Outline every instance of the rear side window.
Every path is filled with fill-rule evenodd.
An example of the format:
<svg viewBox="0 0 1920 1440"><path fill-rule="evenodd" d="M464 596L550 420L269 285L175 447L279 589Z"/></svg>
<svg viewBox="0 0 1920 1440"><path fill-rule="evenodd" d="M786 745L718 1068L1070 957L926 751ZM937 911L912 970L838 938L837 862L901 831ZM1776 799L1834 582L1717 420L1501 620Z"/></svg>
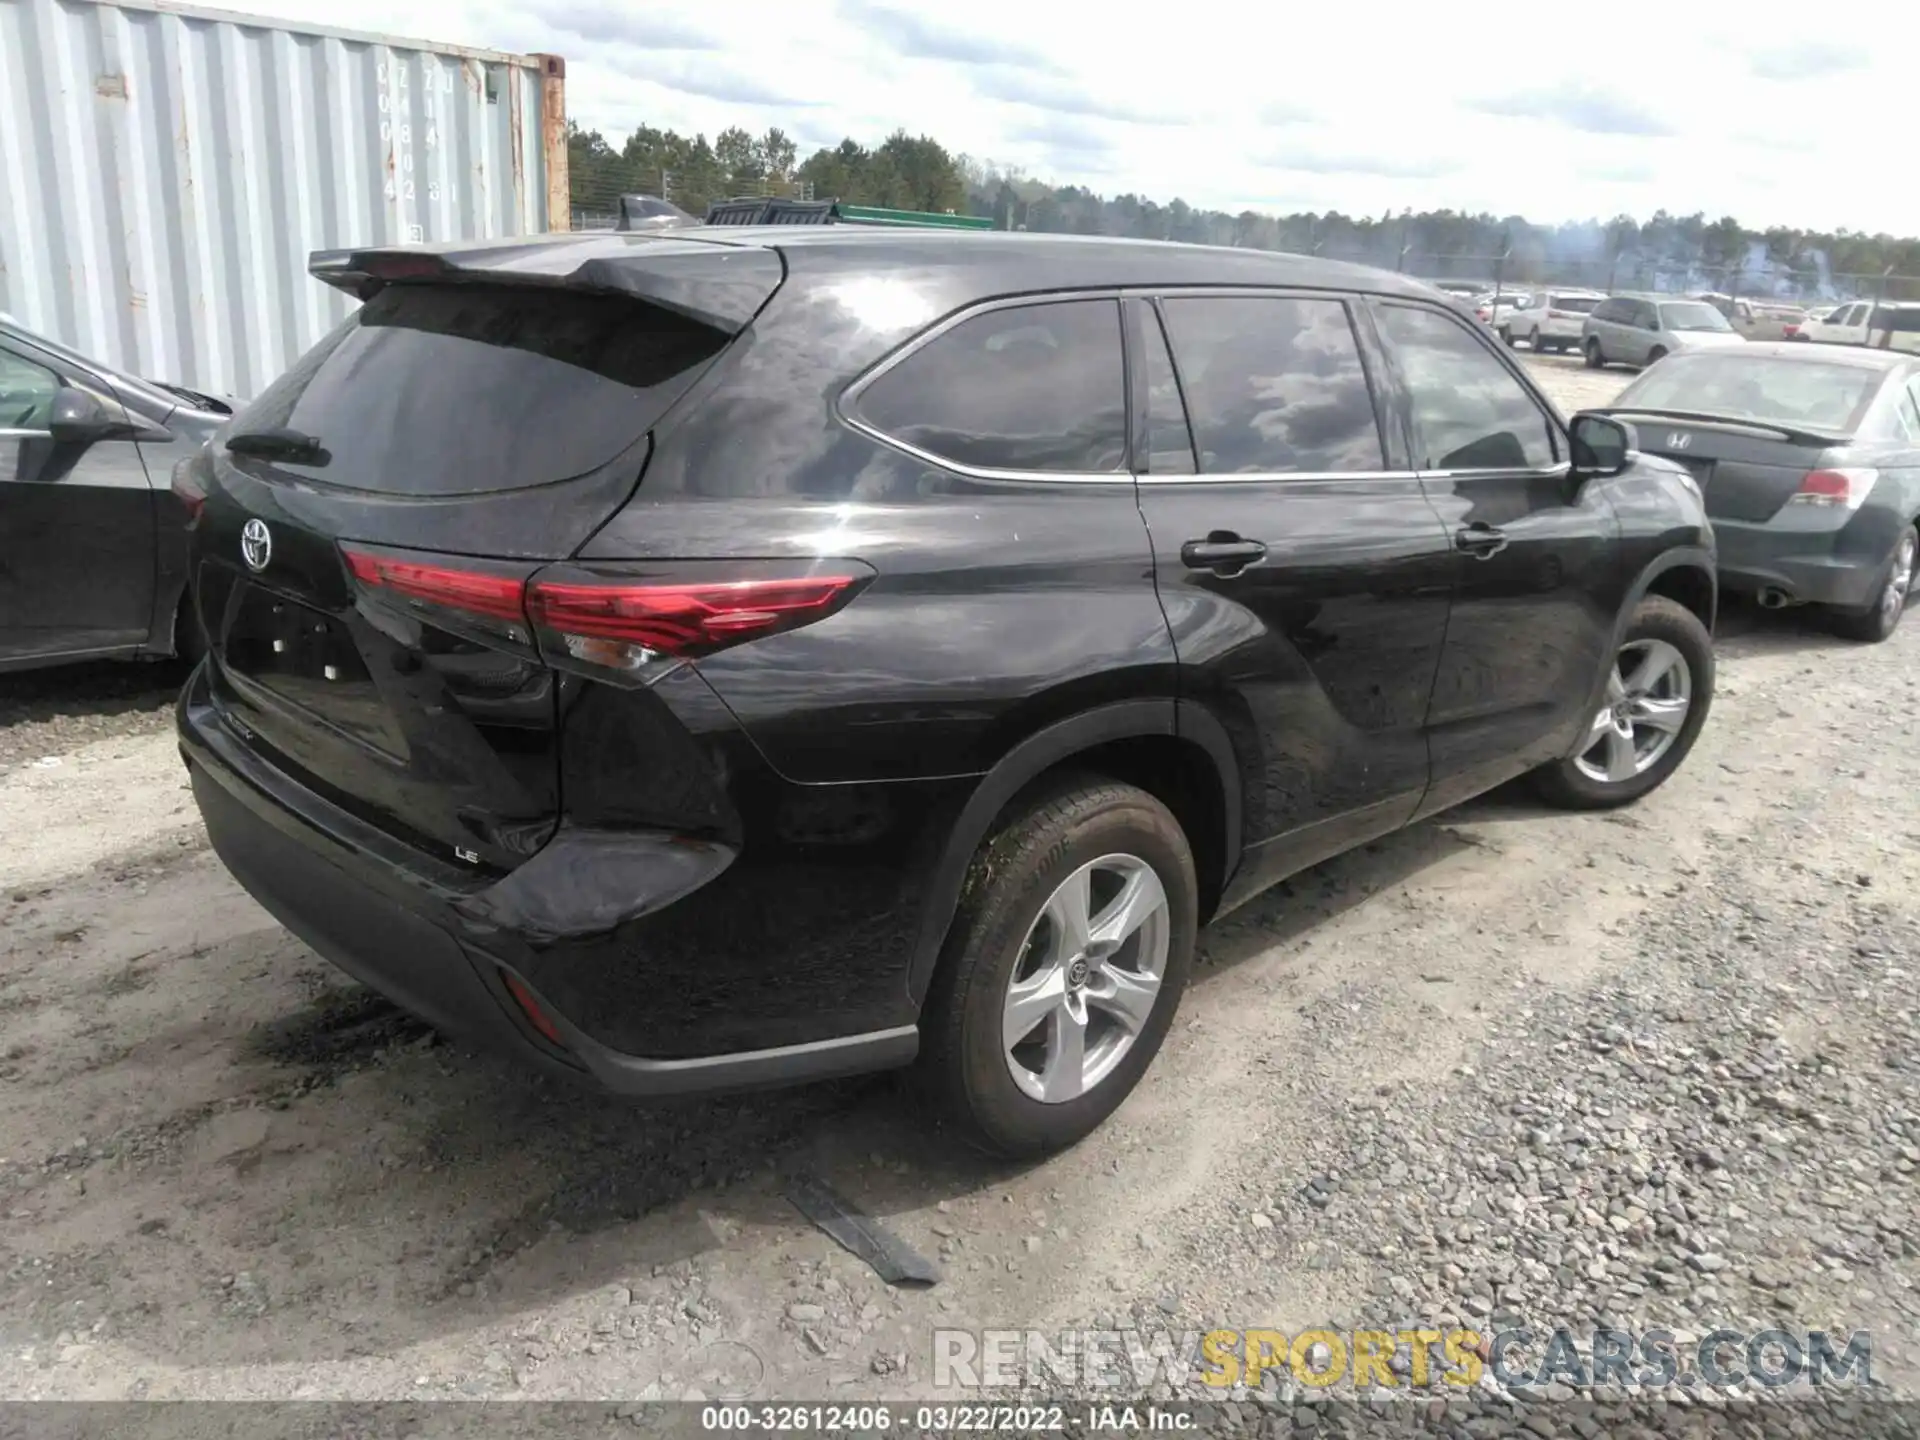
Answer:
<svg viewBox="0 0 1920 1440"><path fill-rule="evenodd" d="M1550 308L1563 312L1583 315L1595 312L1597 306L1601 303L1597 298L1573 295L1556 295L1550 298Z"/></svg>
<svg viewBox="0 0 1920 1440"><path fill-rule="evenodd" d="M1623 321L1627 316L1627 307L1625 303L1617 300L1607 300L1598 305L1592 313L1595 319L1606 321Z"/></svg>
<svg viewBox="0 0 1920 1440"><path fill-rule="evenodd" d="M1385 463L1372 396L1346 306L1337 299L1261 296L1257 297L1178 297L1163 301L1167 327L1183 386L1202 473L1293 472L1317 473L1378 471Z"/></svg>
<svg viewBox="0 0 1920 1440"><path fill-rule="evenodd" d="M1903 307L1896 309L1884 309L1880 312L1879 327L1895 332L1908 333L1920 331L1920 307Z"/></svg>
<svg viewBox="0 0 1920 1440"><path fill-rule="evenodd" d="M966 319L881 373L861 394L856 405L861 418L881 432L942 459L977 468L1048 473L1113 472L1125 464L1126 405L1118 301L1102 298L995 309Z"/></svg>
<svg viewBox="0 0 1920 1440"><path fill-rule="evenodd" d="M1465 328L1440 312L1388 304L1379 310L1381 331L1392 346L1410 392L1416 433L1416 457L1420 468L1440 470L1546 468L1556 461L1546 416L1509 371Z"/></svg>
<svg viewBox="0 0 1920 1440"><path fill-rule="evenodd" d="M1144 310L1141 327L1148 392L1149 457L1145 474L1194 474L1195 461L1185 408L1161 324L1151 307Z"/></svg>
<svg viewBox="0 0 1920 1440"><path fill-rule="evenodd" d="M287 428L315 438L328 457L324 464L276 460L276 466L308 473L332 486L413 496L448 496L533 487L583 474L604 464L643 436L727 342L724 334L628 297L540 287L392 285L377 294L242 411L231 434Z"/></svg>

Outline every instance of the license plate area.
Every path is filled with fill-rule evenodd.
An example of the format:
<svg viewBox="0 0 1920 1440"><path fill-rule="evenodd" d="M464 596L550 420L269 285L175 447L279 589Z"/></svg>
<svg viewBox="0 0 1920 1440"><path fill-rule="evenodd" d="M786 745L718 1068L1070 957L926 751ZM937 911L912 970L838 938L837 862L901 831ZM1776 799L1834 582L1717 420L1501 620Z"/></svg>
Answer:
<svg viewBox="0 0 1920 1440"><path fill-rule="evenodd" d="M225 639L224 656L227 667L270 688L309 691L316 687L370 685L371 676L349 633L340 622L310 607L249 585L242 594Z"/></svg>

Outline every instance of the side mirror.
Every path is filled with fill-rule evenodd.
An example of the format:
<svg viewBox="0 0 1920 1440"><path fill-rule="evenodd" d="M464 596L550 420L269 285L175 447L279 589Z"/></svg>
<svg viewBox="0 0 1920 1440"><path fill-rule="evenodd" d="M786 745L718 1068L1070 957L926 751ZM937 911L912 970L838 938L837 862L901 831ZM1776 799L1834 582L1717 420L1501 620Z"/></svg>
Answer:
<svg viewBox="0 0 1920 1440"><path fill-rule="evenodd" d="M125 421L110 411L108 406L90 392L73 386L63 386L54 396L48 426L49 433L57 444L84 444L129 433Z"/></svg>
<svg viewBox="0 0 1920 1440"><path fill-rule="evenodd" d="M1637 434L1631 425L1602 414L1583 412L1573 417L1570 426L1572 465L1575 474L1582 477L1607 477L1620 474L1626 469L1630 454L1638 448Z"/></svg>

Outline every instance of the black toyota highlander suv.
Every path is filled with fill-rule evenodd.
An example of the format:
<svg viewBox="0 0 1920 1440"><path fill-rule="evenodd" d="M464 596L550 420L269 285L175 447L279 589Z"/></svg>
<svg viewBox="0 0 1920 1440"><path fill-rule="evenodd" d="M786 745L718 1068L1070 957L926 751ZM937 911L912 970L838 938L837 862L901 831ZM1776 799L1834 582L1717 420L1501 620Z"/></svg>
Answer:
<svg viewBox="0 0 1920 1440"><path fill-rule="evenodd" d="M1564 422L1492 338L1436 291L1391 274L1309 258L1129 241L780 227L684 230L332 255L315 269L366 302L175 476L195 519L193 588L211 647L179 701L179 736L214 847L246 888L316 950L425 1018L619 1093L654 1095L795 1081L913 1063L974 1140L1010 1154L1065 1146L1093 1129L1140 1080L1173 1020L1200 926L1299 869L1529 772L1556 802L1603 807L1639 798L1674 772L1705 722L1713 682L1714 550L1694 481L1604 416Z"/></svg>

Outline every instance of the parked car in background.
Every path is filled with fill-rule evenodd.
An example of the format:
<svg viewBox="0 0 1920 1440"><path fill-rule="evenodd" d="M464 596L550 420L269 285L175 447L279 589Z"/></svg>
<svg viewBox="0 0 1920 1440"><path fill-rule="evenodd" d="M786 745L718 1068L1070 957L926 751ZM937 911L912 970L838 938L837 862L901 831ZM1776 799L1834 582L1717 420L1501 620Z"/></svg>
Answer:
<svg viewBox="0 0 1920 1440"><path fill-rule="evenodd" d="M1585 317L1607 298L1603 292L1574 289L1554 289L1534 292L1524 296L1501 319L1497 327L1502 340L1511 345L1524 340L1537 352L1579 349Z"/></svg>
<svg viewBox="0 0 1920 1440"><path fill-rule="evenodd" d="M1806 317L1805 309L1796 305L1753 298L1737 298L1714 292L1703 292L1690 297L1712 305L1745 338L1751 340L1774 340L1791 338Z"/></svg>
<svg viewBox="0 0 1920 1440"><path fill-rule="evenodd" d="M1646 367L1677 351L1744 343L1744 339L1715 308L1699 300L1614 295L1595 307L1582 324L1581 346L1588 367L1597 369L1614 362Z"/></svg>
<svg viewBox="0 0 1920 1440"><path fill-rule="evenodd" d="M1853 301L1835 307L1825 315L1817 319L1810 317L1801 323L1794 338L1815 343L1861 345L1867 344L1869 316L1874 307L1872 301Z"/></svg>
<svg viewBox="0 0 1920 1440"><path fill-rule="evenodd" d="M1446 280L1438 280L1431 283L1445 294L1462 301L1470 301L1490 292L1486 283L1478 281Z"/></svg>
<svg viewBox="0 0 1920 1440"><path fill-rule="evenodd" d="M186 512L168 487L175 462L198 449L231 414L227 400L123 374L77 354L7 317L0 317L0 672L94 658L161 658L194 651L195 634L183 598L187 555Z"/></svg>
<svg viewBox="0 0 1920 1440"><path fill-rule="evenodd" d="M1691 470L1701 486L1716 535L1721 587L1755 594L1767 606L1810 603L1828 607L1839 632L1866 641L1884 640L1898 624L1912 587L1920 510L1920 361L1892 352L1771 342L1678 353L1632 382L1606 412L1635 424L1644 452L1669 458Z"/></svg>
<svg viewBox="0 0 1920 1440"><path fill-rule="evenodd" d="M1920 354L1920 302L1881 303L1868 320L1867 347Z"/></svg>
<svg viewBox="0 0 1920 1440"><path fill-rule="evenodd" d="M1200 925L1302 868L1527 772L1559 804L1605 808L1641 797L1674 773L1703 725L1712 696L1713 542L1696 487L1605 416L1563 420L1508 353L1420 281L1309 257L1090 238L777 226L367 252L327 271L366 302L188 466L197 606L215 633L178 706L178 732L212 845L244 886L314 948L415 1011L595 1086L642 1096L788 1082L911 1063L972 1140L1005 1153L1056 1150L1093 1130L1139 1082L1174 1020Z"/></svg>
<svg viewBox="0 0 1920 1440"><path fill-rule="evenodd" d="M1491 292L1483 293L1472 300L1471 304L1477 318L1497 330L1505 323L1505 318L1528 297L1525 291L1503 291L1496 294Z"/></svg>

